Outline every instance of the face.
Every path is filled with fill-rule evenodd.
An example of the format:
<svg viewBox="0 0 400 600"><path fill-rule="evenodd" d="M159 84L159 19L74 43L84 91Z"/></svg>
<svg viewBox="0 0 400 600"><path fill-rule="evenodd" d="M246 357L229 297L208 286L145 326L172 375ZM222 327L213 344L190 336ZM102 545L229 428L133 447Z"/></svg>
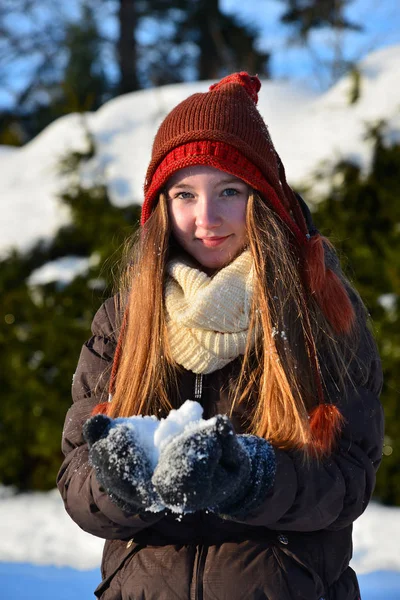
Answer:
<svg viewBox="0 0 400 600"><path fill-rule="evenodd" d="M167 186L168 210L174 237L180 245L208 271L214 271L227 265L243 250L247 242L246 225L246 209L250 187L241 180L227 173L211 167L199 165L179 170L169 180Z"/></svg>

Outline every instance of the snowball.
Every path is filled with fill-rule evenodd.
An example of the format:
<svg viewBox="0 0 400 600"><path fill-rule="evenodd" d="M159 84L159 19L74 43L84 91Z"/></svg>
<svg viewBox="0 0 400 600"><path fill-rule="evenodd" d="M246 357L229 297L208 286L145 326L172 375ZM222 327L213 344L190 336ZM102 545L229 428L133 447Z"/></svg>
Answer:
<svg viewBox="0 0 400 600"><path fill-rule="evenodd" d="M175 437L180 434L191 424L202 420L203 408L199 403L191 400L187 400L180 408L171 410L168 416L160 421L154 436L154 444L158 451L160 452L165 445Z"/></svg>
<svg viewBox="0 0 400 600"><path fill-rule="evenodd" d="M177 409L171 410L167 417L159 420L154 416L144 416L120 417L115 419L112 427L116 427L120 424L128 425L135 433L135 437L145 450L151 462L153 469L156 467L162 448L166 446L171 440L185 431L210 422L202 420L203 408L199 403L191 400L186 400L184 404Z"/></svg>
<svg viewBox="0 0 400 600"><path fill-rule="evenodd" d="M154 445L154 436L159 424L158 419L154 416L144 416L139 415L126 418L122 417L114 419L114 426L118 426L120 424L125 424L129 426L129 428L133 430L139 443L144 449L154 469L158 461L159 454Z"/></svg>

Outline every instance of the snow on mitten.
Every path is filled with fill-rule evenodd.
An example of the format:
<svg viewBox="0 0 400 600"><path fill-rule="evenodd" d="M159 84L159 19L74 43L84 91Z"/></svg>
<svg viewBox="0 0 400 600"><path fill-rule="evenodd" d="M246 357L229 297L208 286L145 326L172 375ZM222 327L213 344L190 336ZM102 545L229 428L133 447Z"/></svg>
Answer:
<svg viewBox="0 0 400 600"><path fill-rule="evenodd" d="M155 512L163 510L164 506L160 504L160 500L151 482L153 470L150 459L137 439L137 432L130 424L128 419L120 419L114 420L101 414L92 417L84 424L83 435L88 444L89 450L89 462L94 467L97 479L104 488L114 503L127 512L137 512L148 510Z"/></svg>
<svg viewBox="0 0 400 600"><path fill-rule="evenodd" d="M251 468L248 487L243 497L229 498L227 502L219 505L219 513L239 519L244 518L250 513L256 510L262 503L265 498L267 493L272 487L274 483L276 470L276 461L274 449L270 442L258 436L247 434L242 434L237 436L238 442L246 452L250 462Z"/></svg>
<svg viewBox="0 0 400 600"><path fill-rule="evenodd" d="M217 417L192 425L166 445L161 451L160 457L152 479L155 488L159 494L162 501L171 511L179 513L193 512L207 508L221 514L234 517L242 516L259 505L273 482L275 471L275 456L272 447L266 440L253 436L237 436L228 417L219 415Z"/></svg>

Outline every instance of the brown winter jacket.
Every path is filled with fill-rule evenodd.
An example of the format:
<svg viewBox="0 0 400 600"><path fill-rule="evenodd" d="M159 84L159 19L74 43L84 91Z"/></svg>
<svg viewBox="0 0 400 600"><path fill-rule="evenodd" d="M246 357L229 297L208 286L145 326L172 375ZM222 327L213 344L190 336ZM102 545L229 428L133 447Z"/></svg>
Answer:
<svg viewBox="0 0 400 600"><path fill-rule="evenodd" d="M355 600L359 598L357 579L349 564L352 552L352 524L366 508L374 487L376 471L382 457L383 415L378 398L381 388L381 367L371 335L364 324L358 355L363 361L352 370L356 388L348 391L347 398L337 401L346 421L338 449L327 461L305 467L298 453L276 449L277 470L275 483L259 510L244 522L226 520L206 511L180 517L167 513L136 515L122 512L101 488L88 461L88 449L82 437L82 425L89 417L94 406L105 399L111 364L116 343L114 301L109 299L97 312L92 326L93 336L83 347L73 384L73 404L66 417L62 446L65 458L58 477L58 486L70 517L85 531L106 539L102 564L102 582L94 594L104 600L340 600ZM227 389L240 364L238 358L221 370L205 376L202 399L205 418L229 411ZM181 401L194 396L194 375L186 370L180 380ZM232 420L237 431L241 431L241 414L235 413Z"/></svg>

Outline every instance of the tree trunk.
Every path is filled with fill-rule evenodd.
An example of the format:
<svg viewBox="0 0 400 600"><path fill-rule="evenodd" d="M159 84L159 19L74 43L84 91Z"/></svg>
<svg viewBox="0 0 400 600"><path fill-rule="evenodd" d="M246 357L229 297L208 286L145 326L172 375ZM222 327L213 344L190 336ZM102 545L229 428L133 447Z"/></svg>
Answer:
<svg viewBox="0 0 400 600"><path fill-rule="evenodd" d="M119 22L119 38L117 44L118 61L120 74L119 90L120 94L131 92L139 89L139 84L137 76L137 46L135 36L135 32L137 24L137 15L135 9L135 0L119 0L118 18Z"/></svg>
<svg viewBox="0 0 400 600"><path fill-rule="evenodd" d="M201 80L213 79L218 78L219 71L221 66L221 48L217 46L214 31L217 28L220 21L220 15L219 0L203 0L198 24L199 30L199 47L200 53L198 67L198 78Z"/></svg>

